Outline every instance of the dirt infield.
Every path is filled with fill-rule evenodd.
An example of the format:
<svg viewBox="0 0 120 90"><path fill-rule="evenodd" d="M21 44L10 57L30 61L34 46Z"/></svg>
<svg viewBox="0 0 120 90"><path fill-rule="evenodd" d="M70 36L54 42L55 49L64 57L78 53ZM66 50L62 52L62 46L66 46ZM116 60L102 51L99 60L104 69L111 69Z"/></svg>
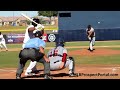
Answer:
<svg viewBox="0 0 120 90"><path fill-rule="evenodd" d="M51 73L53 77L53 79L120 79L120 65L76 65L75 70L76 73L79 73L80 76L76 77L69 77L68 74L68 68L62 69L64 70L56 71L51 71ZM106 49L102 48L97 48L97 49L92 52L91 52L86 49L82 49L71 51L67 54L70 56L74 55L78 56L76 55L84 55L91 56L93 55L98 56L102 56L106 55L108 56L113 55L120 54L120 51L118 50L107 49L106 47ZM16 68L2 68L4 69L0 69L0 79L15 79ZM35 76L29 77L25 77L23 72L22 77L24 77L24 79L43 79L43 70L40 69L43 69L43 66L38 66L38 69L42 70L39 72L41 73L39 73ZM17 51L21 49L19 49L11 49L8 51Z"/></svg>
<svg viewBox="0 0 120 90"><path fill-rule="evenodd" d="M51 71L51 75L53 76L53 79L120 79L120 65L115 66L109 65L111 66L107 66L99 65L100 66L92 65L86 65L84 66L80 65L78 66L77 64L75 72L79 73L81 75L77 77L69 77L68 74L68 69L66 68L62 70L58 71ZM0 69L0 79L15 79L15 77L16 69L14 68L3 68L5 69ZM23 78L26 79L44 79L43 76L43 70L41 70L40 73L35 76L30 76L28 77L24 76L24 72L22 75ZM43 67L40 68L43 69Z"/></svg>
<svg viewBox="0 0 120 90"><path fill-rule="evenodd" d="M104 48L99 49L101 48L97 49L92 52L91 52L86 49L75 50L73 51L68 52L68 55L72 56L73 55L79 55L92 56L106 56L113 55L120 54L120 51L118 50L104 49L106 48L102 49Z"/></svg>

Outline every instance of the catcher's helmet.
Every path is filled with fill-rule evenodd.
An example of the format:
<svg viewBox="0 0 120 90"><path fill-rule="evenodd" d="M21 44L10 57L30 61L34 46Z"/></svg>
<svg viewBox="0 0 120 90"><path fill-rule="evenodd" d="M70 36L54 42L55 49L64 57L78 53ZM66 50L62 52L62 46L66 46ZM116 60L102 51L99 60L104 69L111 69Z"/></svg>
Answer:
<svg viewBox="0 0 120 90"><path fill-rule="evenodd" d="M59 46L60 46L64 47L65 43L66 42L62 39L64 38L58 38L56 41L56 47Z"/></svg>
<svg viewBox="0 0 120 90"><path fill-rule="evenodd" d="M36 31L34 34L35 37L41 37L42 35L41 31Z"/></svg>
<svg viewBox="0 0 120 90"><path fill-rule="evenodd" d="M39 24L40 23L39 19L35 18L33 18L33 20L34 21ZM32 25L35 27L38 25L33 22L32 21Z"/></svg>

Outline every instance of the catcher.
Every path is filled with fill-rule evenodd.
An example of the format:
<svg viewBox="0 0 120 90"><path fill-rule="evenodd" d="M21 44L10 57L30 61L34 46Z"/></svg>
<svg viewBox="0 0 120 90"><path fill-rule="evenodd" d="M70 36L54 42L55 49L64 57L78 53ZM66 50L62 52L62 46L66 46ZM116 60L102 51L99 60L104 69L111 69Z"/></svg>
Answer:
<svg viewBox="0 0 120 90"><path fill-rule="evenodd" d="M76 74L74 73L75 69L75 62L73 57L67 57L67 49L65 48L64 47L65 42L64 41L62 38L59 38L56 42L56 47L50 50L49 49L48 56L48 57L50 61L50 70L52 71L53 70L54 71L63 69L67 67L69 67L69 77L74 77L78 76L77 72Z"/></svg>
<svg viewBox="0 0 120 90"><path fill-rule="evenodd" d="M96 50L92 47L95 45L95 33L94 28L90 25L89 24L86 30L87 37L89 41L90 41L88 50L92 52L94 50Z"/></svg>

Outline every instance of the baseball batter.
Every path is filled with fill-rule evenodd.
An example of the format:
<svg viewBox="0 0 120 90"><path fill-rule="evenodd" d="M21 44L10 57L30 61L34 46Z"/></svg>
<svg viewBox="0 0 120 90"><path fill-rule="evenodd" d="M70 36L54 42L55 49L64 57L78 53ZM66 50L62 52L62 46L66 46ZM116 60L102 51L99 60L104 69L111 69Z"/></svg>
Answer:
<svg viewBox="0 0 120 90"><path fill-rule="evenodd" d="M1 32L0 32L0 47L2 49L3 47L4 46L4 48L6 49L6 51L8 51L5 40ZM2 45L4 45L2 46Z"/></svg>
<svg viewBox="0 0 120 90"><path fill-rule="evenodd" d="M67 57L67 50L68 49L64 48L64 45L65 43L63 39L59 38L56 42L56 47L50 50L49 49L48 56L48 57L50 61L50 70L59 70L63 69L67 67L69 67L69 75L70 77L75 76L76 76L78 75L74 73L75 67L75 62L73 57Z"/></svg>
<svg viewBox="0 0 120 90"><path fill-rule="evenodd" d="M87 37L90 42L89 45L89 49L87 50L90 50L92 52L94 50L93 47L95 44L95 33L94 28L90 25L89 24L86 30Z"/></svg>
<svg viewBox="0 0 120 90"><path fill-rule="evenodd" d="M33 21L37 22L38 23L38 25L33 22L32 22L32 25L30 25L26 28L25 37L23 42L22 48L24 48L27 41L30 39L33 38L33 34L36 33L36 31L38 31L39 30L39 28L41 28L44 29L44 26L42 26L41 24L39 24L40 22L39 19L36 18L33 18ZM36 71L36 66L35 66L37 62L36 61L30 62L30 64L26 70L25 75L29 75L31 71L32 72L32 71ZM43 31L42 32L43 33ZM34 68L33 67L34 66ZM32 69L31 69L32 68ZM28 73L29 73L29 74Z"/></svg>

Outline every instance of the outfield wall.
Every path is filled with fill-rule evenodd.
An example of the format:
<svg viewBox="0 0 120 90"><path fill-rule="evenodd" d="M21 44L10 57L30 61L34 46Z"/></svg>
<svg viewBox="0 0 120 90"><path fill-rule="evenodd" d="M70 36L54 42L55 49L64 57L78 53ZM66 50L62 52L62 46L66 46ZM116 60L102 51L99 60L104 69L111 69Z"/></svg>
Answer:
<svg viewBox="0 0 120 90"><path fill-rule="evenodd" d="M61 37L65 39L65 41L86 41L87 40L86 31L85 29L80 29L82 30L60 30L58 31L59 35L59 37ZM111 40L120 40L120 28L115 28L117 29L95 29L96 36L96 40L98 41Z"/></svg>
<svg viewBox="0 0 120 90"><path fill-rule="evenodd" d="M95 29L96 35L96 40L120 40L120 11L59 11L58 14L58 23L59 31L58 29L59 36L64 38L66 42L67 41L83 41L87 40L86 34L85 30L89 24L93 26L92 27Z"/></svg>
<svg viewBox="0 0 120 90"><path fill-rule="evenodd" d="M4 37L7 44L12 44L15 43L13 44L18 43L23 43L24 38L25 34L17 34L11 33L9 34L3 35L3 37ZM48 34L44 33L43 38L44 41L47 42L55 42L57 40L58 36L58 34Z"/></svg>

